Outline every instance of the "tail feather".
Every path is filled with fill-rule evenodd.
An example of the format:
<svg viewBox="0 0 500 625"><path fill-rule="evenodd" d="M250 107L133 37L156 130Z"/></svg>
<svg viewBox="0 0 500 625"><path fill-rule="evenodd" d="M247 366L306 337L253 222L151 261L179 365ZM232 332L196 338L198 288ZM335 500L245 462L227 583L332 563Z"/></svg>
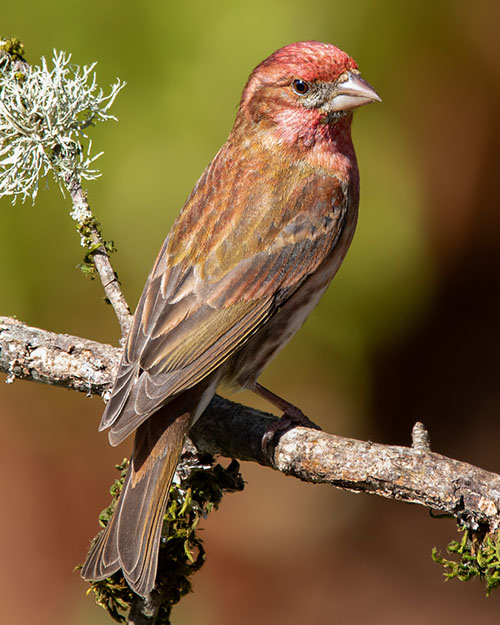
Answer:
<svg viewBox="0 0 500 625"><path fill-rule="evenodd" d="M122 492L111 520L92 546L80 574L87 580L99 580L108 577L121 568L128 583L134 592L142 596L148 595L154 586L163 518L173 477L191 421L190 410L179 414L171 403L165 408L160 410L139 427L136 434L133 454Z"/></svg>

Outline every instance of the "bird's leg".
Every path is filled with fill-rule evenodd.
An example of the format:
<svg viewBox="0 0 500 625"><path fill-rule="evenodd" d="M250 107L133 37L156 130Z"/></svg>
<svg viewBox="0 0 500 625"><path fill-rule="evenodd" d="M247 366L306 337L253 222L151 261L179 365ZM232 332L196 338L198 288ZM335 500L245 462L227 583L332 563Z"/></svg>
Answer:
<svg viewBox="0 0 500 625"><path fill-rule="evenodd" d="M263 437L261 443L261 447L264 454L272 460L272 448L275 443L275 439L278 434L283 433L292 427L299 426L320 430L321 428L307 417L300 409L261 385L256 382L251 391L262 397L278 408L284 413L281 419L275 422L268 428Z"/></svg>
<svg viewBox="0 0 500 625"><path fill-rule="evenodd" d="M276 407L283 411L283 418L288 418L292 424L317 429L321 429L317 425L308 418L300 409L263 386L256 382L251 390L268 401Z"/></svg>

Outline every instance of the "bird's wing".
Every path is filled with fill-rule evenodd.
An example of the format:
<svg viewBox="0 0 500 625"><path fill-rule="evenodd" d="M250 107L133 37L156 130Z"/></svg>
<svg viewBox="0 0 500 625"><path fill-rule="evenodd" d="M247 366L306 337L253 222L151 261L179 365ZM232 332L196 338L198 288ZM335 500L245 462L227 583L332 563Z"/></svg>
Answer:
<svg viewBox="0 0 500 625"><path fill-rule="evenodd" d="M193 386L226 360L260 328L274 311L317 267L332 250L341 231L348 204L346 185L336 177L309 173L289 182L286 188L267 195L266 210L255 211L250 205L237 210L230 206L223 214L219 206L197 213L196 198L187 204L162 247L139 302L112 394L101 423L101 429L111 426L110 441L116 445L135 429L150 415L173 396ZM282 196L292 186L287 196Z"/></svg>

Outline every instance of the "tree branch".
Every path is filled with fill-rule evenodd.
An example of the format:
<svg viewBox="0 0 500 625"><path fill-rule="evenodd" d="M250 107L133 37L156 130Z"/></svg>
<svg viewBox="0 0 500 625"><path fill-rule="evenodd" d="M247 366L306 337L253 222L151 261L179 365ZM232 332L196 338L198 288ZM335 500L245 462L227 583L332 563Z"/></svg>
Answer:
<svg viewBox="0 0 500 625"><path fill-rule="evenodd" d="M91 395L95 394L102 395L109 390L121 353L121 349L93 341L64 334L58 334L27 326L18 320L0 316L0 371L7 373L7 383L12 383L16 378L30 380L47 384L61 386Z"/></svg>
<svg viewBox="0 0 500 625"><path fill-rule="evenodd" d="M275 447L272 460L265 456L261 448L262 436L277 419L273 416L216 396L191 432L192 440L200 450L259 463L308 482L327 483L343 489L374 494L388 498L418 504L452 515L463 524L474 530L483 525L494 531L500 525L500 476L471 465L429 451L427 434L420 424L414 430L414 443L412 447L391 446L345 438L298 426L282 434ZM29 327L14 319L0 317L0 371L7 373L7 381L12 382L16 377L65 387L89 394L103 395L110 387L122 350L111 346L73 336L60 335Z"/></svg>

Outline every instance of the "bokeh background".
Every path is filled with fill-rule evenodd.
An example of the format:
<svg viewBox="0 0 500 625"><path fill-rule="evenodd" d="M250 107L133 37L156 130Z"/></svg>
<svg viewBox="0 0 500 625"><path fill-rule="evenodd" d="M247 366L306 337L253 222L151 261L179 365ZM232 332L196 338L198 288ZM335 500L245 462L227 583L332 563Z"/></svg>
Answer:
<svg viewBox="0 0 500 625"><path fill-rule="evenodd" d="M333 42L355 57L365 78L379 90L384 103L360 109L355 115L354 136L362 179L360 222L352 248L335 282L300 334L266 371L261 381L297 405L330 432L395 444L409 444L412 423L420 419L429 427L434 450L500 473L500 328L500 215L499 211L500 5L497 0L471 2L451 0L413 2L317 0L174 2L28 1L2 5L2 35L14 35L24 41L30 63L52 55L52 48L72 52L75 64L98 62L98 80L105 87L118 76L129 83L113 107L120 123L109 122L92 130L103 177L88 185L90 203L103 226L105 237L114 239L119 250L113 259L129 302L134 306L160 244L190 189L230 131L242 87L251 69L275 49L294 40L315 39ZM455 534L453 521L431 519L425 509L302 483L257 466L243 465L246 492L228 496L219 511L203 525L209 561L194 580L195 591L175 610L174 623L233 624L374 623L497 623L500 595L485 599L481 583L443 582L441 569L429 557L433 545L443 548ZM126 445L112 450L97 429L103 403L71 392L18 381L11 385L0 384L0 488L2 493L0 591L3 620L12 624L99 625L110 622L74 571L97 528L96 515L107 503L114 464L130 451ZM69 213L69 205L52 182L43 185L35 206L0 202L0 315L14 315L32 325L113 343L118 341L118 326L97 282L89 281L75 268L83 256ZM236 399L269 409L255 397L243 393Z"/></svg>

